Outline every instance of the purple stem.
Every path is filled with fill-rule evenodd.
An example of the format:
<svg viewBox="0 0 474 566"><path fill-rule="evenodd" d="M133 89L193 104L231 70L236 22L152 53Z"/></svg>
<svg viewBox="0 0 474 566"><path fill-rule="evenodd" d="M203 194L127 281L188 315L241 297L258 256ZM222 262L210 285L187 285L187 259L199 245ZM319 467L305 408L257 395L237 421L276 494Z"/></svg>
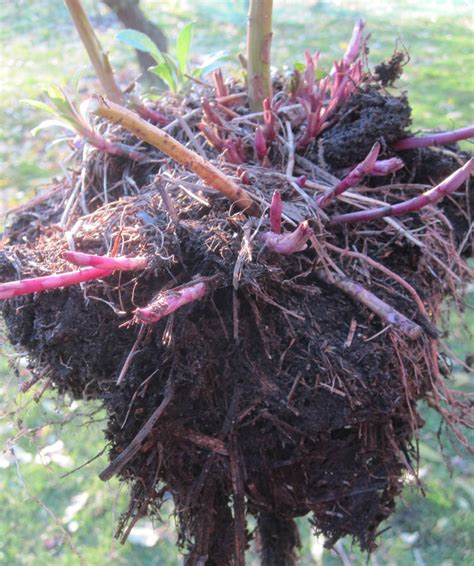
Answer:
<svg viewBox="0 0 474 566"><path fill-rule="evenodd" d="M336 215L330 219L329 226L344 223L352 223L369 221L384 217L396 216L416 212L427 205L436 203L459 188L469 177L474 170L474 158L471 158L465 165L457 170L439 184L431 189L422 194L407 201L394 205L389 205L374 209L355 212L346 214Z"/></svg>
<svg viewBox="0 0 474 566"><path fill-rule="evenodd" d="M325 208L331 203L334 198L350 188L358 185L363 177L370 174L374 167L380 151L380 144L376 142L365 159L350 171L350 173L338 183L334 189L318 197L315 203L321 208Z"/></svg>
<svg viewBox="0 0 474 566"><path fill-rule="evenodd" d="M396 141L392 146L393 149L399 151L426 147L439 144L440 145L452 143L474 137L474 124L460 129L441 133L437 133L425 136L413 137L409 137Z"/></svg>

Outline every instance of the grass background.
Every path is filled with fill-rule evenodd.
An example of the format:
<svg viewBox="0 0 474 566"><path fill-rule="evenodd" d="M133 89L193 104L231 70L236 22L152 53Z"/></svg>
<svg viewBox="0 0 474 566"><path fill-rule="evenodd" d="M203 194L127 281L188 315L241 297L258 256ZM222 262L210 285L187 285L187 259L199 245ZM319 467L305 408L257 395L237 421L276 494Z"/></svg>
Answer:
<svg viewBox="0 0 474 566"><path fill-rule="evenodd" d="M60 477L100 453L104 444L101 431L105 417L98 407L58 399L46 392L38 403L32 394L18 395L18 378L27 379L24 360L15 360L5 348L0 363L0 446L6 449L0 459L0 565L101 565L109 561L126 565L175 565L180 560L174 545L172 505L163 511L163 524L142 521L123 547L113 537L114 525L127 500L127 488L116 480L103 484L96 475L107 464L105 454L66 478ZM303 49L322 50L322 66L327 69L346 47L355 17L364 17L372 34L369 59L373 65L390 56L396 44L406 46L411 58L399 87L408 89L413 112L414 129L436 127L460 127L474 121L474 77L473 2L461 1L349 1L275 0L273 58L275 66L292 65L303 58ZM62 170L58 166L63 150L50 146L52 131L34 139L28 131L46 117L18 102L24 98L37 98L44 87L53 82L66 85L78 68L85 66L84 79L87 84L95 82L87 60L61 0L3 0L0 25L1 51L0 209L5 210L33 194ZM440 450L436 436L441 422L435 413L422 409L427 425L420 435L421 475L427 493L424 499L409 483L378 549L368 561L374 565L418 565L451 566L474 564L472 532L473 470L465 454L456 452L444 436L444 453ZM164 28L172 44L181 26L193 19L196 23L192 54L195 61L222 48L229 51L228 73L237 70L236 55L244 50L246 4L244 0L161 1L141 0L149 16ZM124 85L139 72L132 53L113 40L120 26L99 2L83 1ZM302 520L303 546L300 565L341 565L341 557L321 549L321 542L311 537L306 521ZM463 320L451 311L451 346L461 358L474 350L462 323L474 330L473 303ZM353 564L366 564L366 559L346 540L339 546ZM453 386L467 388L469 376L454 362Z"/></svg>

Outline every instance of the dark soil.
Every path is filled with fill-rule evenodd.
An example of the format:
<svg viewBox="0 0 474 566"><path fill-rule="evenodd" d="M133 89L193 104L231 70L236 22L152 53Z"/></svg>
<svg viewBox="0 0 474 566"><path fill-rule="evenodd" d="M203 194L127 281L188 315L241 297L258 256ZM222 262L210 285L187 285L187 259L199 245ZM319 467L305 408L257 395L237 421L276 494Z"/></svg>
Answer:
<svg viewBox="0 0 474 566"><path fill-rule="evenodd" d="M174 169L165 161L133 176L139 187L134 194L116 191L107 204L99 200L101 182L91 183L86 196L92 212L73 234L77 250L106 254L114 239L121 237L121 255L148 255L151 264L143 273L112 275L103 281L4 301L1 306L12 345L28 355L32 373L43 373L54 388L80 399L101 399L109 415L105 438L111 443L110 461L125 452L148 420L161 405L161 415L130 460L116 472L131 486L130 506L119 522L118 535L125 539L132 525L145 514L157 515L165 493L172 493L179 521L180 543L188 552L187 565L232 565L254 537L246 527L246 514L256 516L263 565L292 565L299 538L293 518L309 514L316 533L323 533L329 546L349 534L366 550L373 550L379 525L393 512L405 470L417 469L416 431L422 424L415 403L422 398L436 406L444 383L436 367L435 326L442 297L455 291L442 263L463 277L454 242L465 236L466 210L462 194L445 209L455 229L440 220L441 211L431 208L405 219L405 228L415 232L441 264L383 221L328 230L314 220L318 243L362 252L405 279L420 296L433 320L425 320L410 295L391 278L362 262L327 249L321 256L311 247L302 253L282 257L261 248L258 238L249 238L260 222L228 207L225 198L205 193L211 207L201 204L178 188L162 185L173 197L180 224L174 225L152 179L160 167ZM364 158L376 140L386 145L402 136L410 123L410 109L404 96L396 98L374 89L356 93L320 141L326 171L334 173ZM1 280L9 280L66 269L60 253L67 248L62 232L56 228L59 195L33 210L23 211L12 220L0 258ZM213 293L148 327L121 386L115 382L137 338L138 325L125 325L136 306L144 306L164 287L170 288L196 278L218 275ZM390 328L373 313L332 286L322 283L317 272L332 260L344 273L426 329L421 338L410 342L395 327ZM405 154L407 166L398 178L428 184L459 166L443 154L425 150ZM297 202L298 197L270 170L249 167L252 184L269 201L273 189L280 188L284 200ZM398 186L392 191L375 195L382 200L407 198L410 188ZM120 180L127 165L115 158L108 162L111 177ZM234 276L236 262L243 257L238 281ZM339 210L351 210L350 204L338 203ZM376 184L366 192L373 196Z"/></svg>

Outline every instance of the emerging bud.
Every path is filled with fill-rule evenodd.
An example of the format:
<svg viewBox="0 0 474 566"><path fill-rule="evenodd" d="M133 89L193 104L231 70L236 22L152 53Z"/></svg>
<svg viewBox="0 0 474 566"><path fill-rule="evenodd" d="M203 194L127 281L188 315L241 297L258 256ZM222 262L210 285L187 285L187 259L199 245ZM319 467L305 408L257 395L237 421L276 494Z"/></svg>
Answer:
<svg viewBox="0 0 474 566"><path fill-rule="evenodd" d="M298 227L293 232L284 234L277 234L273 232L266 232L262 234L262 239L266 246L273 252L285 255L289 255L297 252L304 251L307 247L307 240L311 237L313 233L306 220L298 225Z"/></svg>
<svg viewBox="0 0 474 566"><path fill-rule="evenodd" d="M371 176L384 176L397 171L404 167L404 163L401 159L397 158L391 158L386 160L380 160L376 161L370 173Z"/></svg>
<svg viewBox="0 0 474 566"><path fill-rule="evenodd" d="M146 307L135 309L134 316L136 322L147 324L153 323L170 314L187 304L200 299L209 291L209 285L207 282L201 281L200 282L190 283L166 291L160 292Z"/></svg>

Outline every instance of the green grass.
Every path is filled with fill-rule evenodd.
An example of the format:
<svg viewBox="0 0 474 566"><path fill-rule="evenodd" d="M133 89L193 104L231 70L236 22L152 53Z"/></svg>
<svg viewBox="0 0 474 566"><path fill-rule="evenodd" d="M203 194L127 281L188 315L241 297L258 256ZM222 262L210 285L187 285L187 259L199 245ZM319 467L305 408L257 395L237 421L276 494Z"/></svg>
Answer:
<svg viewBox="0 0 474 566"><path fill-rule="evenodd" d="M116 480L104 484L96 477L106 464L106 454L66 478L60 477L100 453L104 444L102 433L104 415L79 416L93 409L82 404L57 405L53 395L45 394L39 403L17 393L18 381L5 358L0 361L0 396L4 400L0 412L0 447L26 428L38 429L16 441L17 462L8 455L0 461L0 565L64 565L113 563L144 566L176 564L178 560L169 509L163 514L164 526L157 525L158 542L151 549L130 541L122 546L112 537L116 522L127 501L127 489ZM365 17L372 33L370 60L372 65L389 56L398 40L409 50L411 58L400 86L408 89L416 127L460 127L473 121L472 93L474 85L472 19L467 2L417 2L406 0L387 2L275 0L274 64L282 66L301 60L304 48L322 50L322 66L327 69L346 47L355 16ZM4 207L15 205L53 175L60 175L58 147L47 149L52 133L33 139L28 131L46 117L19 102L21 98L36 98L50 82L67 83L78 68L85 66L84 84L91 86L95 81L61 0L26 1L18 0L2 3L0 63L4 71L1 80L0 182ZM421 470L427 493L426 499L408 487L371 563L400 566L423 563L436 566L455 566L474 563L472 532L472 465L447 442L444 457L440 452L436 435L440 423L436 413L423 409L427 425L420 434ZM142 1L150 16L164 27L173 41L181 25L195 19L194 59L221 49L228 49L232 59L244 49L246 12L243 0L183 1L162 0L159 12L153 0ZM139 70L129 50L113 42L118 27L99 2L84 2L125 85ZM305 521L301 521L304 546L301 565L340 565L340 559L327 551L317 563L318 548ZM451 315L452 347L461 358L474 350L458 316ZM56 446L64 464L36 462L38 451L61 440L64 447ZM366 558L344 540L344 547L354 564L366 565ZM88 495L87 503L69 518L66 512L82 493ZM468 376L458 365L452 385L466 388ZM64 426L47 423L63 420L74 412L75 420ZM468 327L474 330L474 310L464 317ZM237 66L229 62L227 72L236 72ZM25 380L26 370L20 367L21 378ZM76 550L68 544L69 536Z"/></svg>

